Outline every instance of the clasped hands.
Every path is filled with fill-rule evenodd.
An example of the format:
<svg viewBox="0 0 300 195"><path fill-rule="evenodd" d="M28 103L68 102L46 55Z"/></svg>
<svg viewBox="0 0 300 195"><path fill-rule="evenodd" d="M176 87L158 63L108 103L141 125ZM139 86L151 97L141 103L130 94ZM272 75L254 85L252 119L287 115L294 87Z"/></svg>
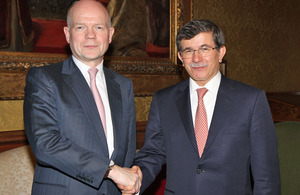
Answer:
<svg viewBox="0 0 300 195"><path fill-rule="evenodd" d="M142 178L142 174L141 170L138 166L134 166L131 168L122 167L115 165L114 165L109 174L108 177L109 178L113 180L115 182L122 192L123 195L130 194L134 194L139 192L141 185Z"/></svg>

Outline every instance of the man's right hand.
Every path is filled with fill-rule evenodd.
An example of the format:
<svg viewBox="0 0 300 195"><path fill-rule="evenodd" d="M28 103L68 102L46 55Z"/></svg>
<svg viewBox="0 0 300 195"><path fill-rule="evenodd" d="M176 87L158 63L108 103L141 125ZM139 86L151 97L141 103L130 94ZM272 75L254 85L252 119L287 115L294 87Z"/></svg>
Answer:
<svg viewBox="0 0 300 195"><path fill-rule="evenodd" d="M142 177L142 173L139 167L138 166L134 166L131 168L122 167L115 165L114 165L109 173L107 177L113 180L118 186L121 190L123 194L133 194L139 192L139 190L141 186Z"/></svg>

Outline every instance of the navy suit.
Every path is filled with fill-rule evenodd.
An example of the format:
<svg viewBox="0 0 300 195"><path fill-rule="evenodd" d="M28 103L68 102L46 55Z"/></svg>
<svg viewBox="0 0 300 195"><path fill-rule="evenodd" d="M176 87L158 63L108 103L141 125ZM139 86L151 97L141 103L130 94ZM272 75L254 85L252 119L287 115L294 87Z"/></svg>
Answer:
<svg viewBox="0 0 300 195"><path fill-rule="evenodd" d="M280 180L275 129L265 93L261 90L241 83L222 76L212 120L206 145L202 157L199 158L192 119L189 90L189 81L187 80L175 85L159 91L154 95L149 114L144 146L136 155L135 163L141 167L143 173L142 192L151 184L161 169L162 164L166 164L166 178L165 195L175 194L186 195L238 195L253 194L266 194L275 195L280 194ZM251 185L251 175L253 175L254 189Z"/></svg>
<svg viewBox="0 0 300 195"><path fill-rule="evenodd" d="M32 149L37 159L32 190L32 194L53 194L57 195L64 194L109 194L113 195L121 193L115 184L110 180L104 177L110 161L109 157L108 148L101 120L91 91L87 83L82 74L70 57L66 61L46 66L30 69L27 76L26 81L24 105L24 121L26 134ZM114 135L114 152L111 158L117 165L121 166L130 167L133 161L136 149L136 129L133 87L131 80L108 69L104 68L112 119Z"/></svg>

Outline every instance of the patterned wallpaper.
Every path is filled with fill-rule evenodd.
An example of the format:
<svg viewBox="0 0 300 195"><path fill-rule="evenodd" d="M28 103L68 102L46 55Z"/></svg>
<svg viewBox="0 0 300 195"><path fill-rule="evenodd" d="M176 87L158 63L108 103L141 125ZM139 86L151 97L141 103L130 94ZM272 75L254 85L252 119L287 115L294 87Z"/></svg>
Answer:
<svg viewBox="0 0 300 195"><path fill-rule="evenodd" d="M136 116L136 121L146 121L148 120L148 116L152 99L152 97L135 97Z"/></svg>
<svg viewBox="0 0 300 195"><path fill-rule="evenodd" d="M7 131L19 130L23 130L24 129L23 118L23 100L9 100L7 101L0 101L0 132ZM152 101L152 97L135 97L136 117L136 121L147 121L151 102Z"/></svg>
<svg viewBox="0 0 300 195"><path fill-rule="evenodd" d="M193 0L193 18L196 19L204 18L212 20L221 27L225 34L226 40L227 53L224 59L227 61L227 76L254 86L263 89L268 92L275 92L300 91L300 13L300 0L217 0Z"/></svg>
<svg viewBox="0 0 300 195"><path fill-rule="evenodd" d="M0 111L1 109L0 116L0 132L3 131L7 131L20 130L24 129L23 120L23 100L15 100L11 101L0 101Z"/></svg>

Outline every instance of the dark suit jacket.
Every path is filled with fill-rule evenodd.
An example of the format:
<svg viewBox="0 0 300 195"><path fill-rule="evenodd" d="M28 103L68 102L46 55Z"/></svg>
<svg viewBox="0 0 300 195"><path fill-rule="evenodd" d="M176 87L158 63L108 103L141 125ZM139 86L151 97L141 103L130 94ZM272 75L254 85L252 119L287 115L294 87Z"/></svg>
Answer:
<svg viewBox="0 0 300 195"><path fill-rule="evenodd" d="M103 178L106 172L110 161L106 140L100 117L91 91L85 79L71 58L64 61L53 65L30 69L27 76L26 81L24 107L24 121L26 134L33 151L37 159L37 163L34 176L32 194L53 194L57 195L62 194L90 194L120 194L120 192L115 184L111 180ZM111 159L119 166L131 167L133 161L136 149L136 134L135 111L133 88L131 80L116 73L104 67L104 72L106 80L113 125L114 137L114 145L115 149Z"/></svg>
<svg viewBox="0 0 300 195"><path fill-rule="evenodd" d="M255 194L268 194L273 195L280 194L280 180L277 149L277 142L274 125L266 97L263 91L222 76L210 129L203 155L199 158L192 120L188 80L157 92L153 97L145 137L145 144L136 156L135 163L141 167L143 174L142 193L161 170L161 166L166 163L167 172L166 180L165 195L173 194L188 195L239 195L252 194L252 189ZM251 185L251 175L253 175L254 189Z"/></svg>

